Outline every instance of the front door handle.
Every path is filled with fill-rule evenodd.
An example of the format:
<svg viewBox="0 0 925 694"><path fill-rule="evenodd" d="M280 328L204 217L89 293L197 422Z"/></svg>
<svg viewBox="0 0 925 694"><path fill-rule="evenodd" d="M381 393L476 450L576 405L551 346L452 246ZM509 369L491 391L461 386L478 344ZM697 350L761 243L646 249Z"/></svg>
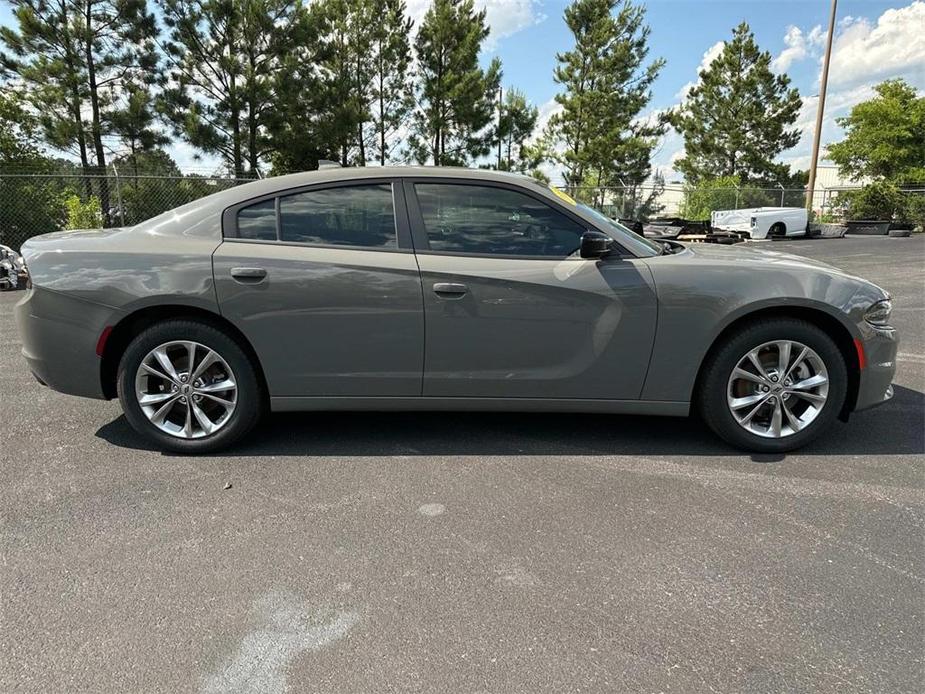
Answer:
<svg viewBox="0 0 925 694"><path fill-rule="evenodd" d="M433 285L433 290L438 297L449 299L458 299L463 297L467 293L468 288L465 284L457 283L437 283Z"/></svg>
<svg viewBox="0 0 925 694"><path fill-rule="evenodd" d="M267 277L267 273L266 269L257 267L235 267L231 269L231 276L240 283L245 284L255 284L261 282Z"/></svg>

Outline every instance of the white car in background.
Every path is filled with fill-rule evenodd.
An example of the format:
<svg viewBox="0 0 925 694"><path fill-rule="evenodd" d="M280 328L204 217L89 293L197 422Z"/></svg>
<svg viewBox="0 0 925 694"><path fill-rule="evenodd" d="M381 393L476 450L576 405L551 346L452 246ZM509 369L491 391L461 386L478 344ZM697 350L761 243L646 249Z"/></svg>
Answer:
<svg viewBox="0 0 925 694"><path fill-rule="evenodd" d="M713 229L735 232L751 239L764 239L774 236L793 236L805 233L808 222L807 209L792 207L757 207L759 208L714 211L711 215L711 225Z"/></svg>

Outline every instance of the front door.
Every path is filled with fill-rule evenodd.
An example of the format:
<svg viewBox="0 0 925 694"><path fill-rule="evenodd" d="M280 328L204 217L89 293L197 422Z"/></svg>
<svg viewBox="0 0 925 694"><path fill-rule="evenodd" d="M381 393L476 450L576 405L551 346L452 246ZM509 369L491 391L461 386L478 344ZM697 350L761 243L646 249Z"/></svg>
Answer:
<svg viewBox="0 0 925 694"><path fill-rule="evenodd" d="M367 396L420 396L424 337L421 282L408 234L402 193L390 180L363 181L288 192L247 203L226 212L223 224L226 239L213 255L214 272L221 312L245 334L259 355L272 397Z"/></svg>
<svg viewBox="0 0 925 694"><path fill-rule="evenodd" d="M642 262L619 254L600 260L583 260L577 255L581 236L589 227L580 218L517 186L457 180L417 179L405 185L423 282L426 332L424 396L494 398L639 399L645 378L656 325L656 299L650 273Z"/></svg>

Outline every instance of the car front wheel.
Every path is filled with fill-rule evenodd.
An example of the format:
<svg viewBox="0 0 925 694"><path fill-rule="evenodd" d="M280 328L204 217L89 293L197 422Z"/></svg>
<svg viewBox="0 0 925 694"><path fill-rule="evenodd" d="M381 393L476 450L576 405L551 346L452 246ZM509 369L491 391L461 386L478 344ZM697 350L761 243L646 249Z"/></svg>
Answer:
<svg viewBox="0 0 925 694"><path fill-rule="evenodd" d="M118 393L126 418L135 429L163 449L184 453L206 453L228 446L241 438L257 423L261 409L261 391L254 367L244 350L227 334L209 325L189 320L175 320L156 324L144 330L129 344L120 362L118 377Z"/></svg>
<svg viewBox="0 0 925 694"><path fill-rule="evenodd" d="M770 453L785 452L806 445L832 423L842 409L847 391L847 370L844 358L832 338L811 323L794 319L769 319L754 322L729 336L709 359L701 380L698 402L700 413L708 425L721 437L733 445L751 451Z"/></svg>

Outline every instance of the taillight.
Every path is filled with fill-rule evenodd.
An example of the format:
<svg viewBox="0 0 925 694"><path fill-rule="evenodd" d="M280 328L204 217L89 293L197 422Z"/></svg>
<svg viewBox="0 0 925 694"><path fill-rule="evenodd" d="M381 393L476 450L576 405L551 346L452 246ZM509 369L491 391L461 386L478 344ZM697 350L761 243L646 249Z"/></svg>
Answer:
<svg viewBox="0 0 925 694"><path fill-rule="evenodd" d="M106 347L106 344L114 327L110 326L106 326L101 333L99 337L96 349L96 355L102 357Z"/></svg>

